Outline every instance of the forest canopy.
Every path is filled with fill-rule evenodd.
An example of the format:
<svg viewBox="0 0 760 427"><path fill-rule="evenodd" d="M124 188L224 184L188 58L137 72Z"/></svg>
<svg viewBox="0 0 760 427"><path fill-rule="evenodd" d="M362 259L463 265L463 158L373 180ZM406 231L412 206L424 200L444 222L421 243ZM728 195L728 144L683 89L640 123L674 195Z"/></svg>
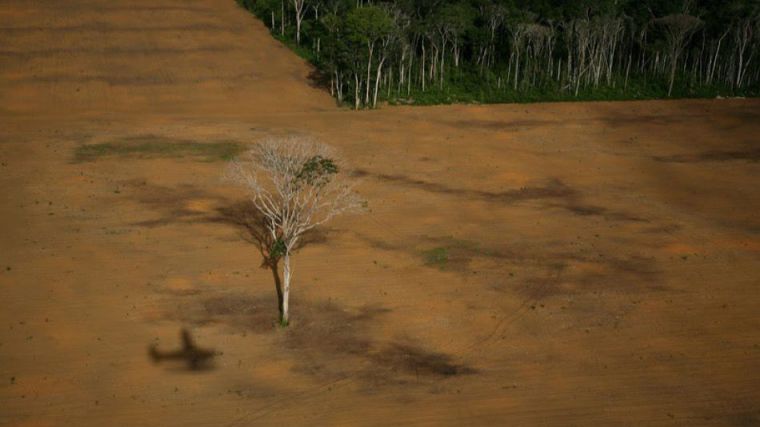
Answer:
<svg viewBox="0 0 760 427"><path fill-rule="evenodd" d="M374 107L380 102L423 104L461 102L503 102L582 99L636 99L674 97L758 96L760 89L760 0L697 1L681 0L394 0L380 1L350 0L237 0L267 24L274 35L317 66L321 79L339 103L359 108Z"/></svg>

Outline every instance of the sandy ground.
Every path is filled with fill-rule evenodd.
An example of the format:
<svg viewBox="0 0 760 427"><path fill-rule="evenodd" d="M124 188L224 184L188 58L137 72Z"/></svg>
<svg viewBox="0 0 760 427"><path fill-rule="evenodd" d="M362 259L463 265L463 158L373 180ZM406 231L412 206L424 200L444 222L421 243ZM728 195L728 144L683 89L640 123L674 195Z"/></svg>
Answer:
<svg viewBox="0 0 760 427"><path fill-rule="evenodd" d="M308 66L270 38L263 26L229 0L3 1L0 11L0 426L410 425L760 425L760 102L753 100L694 101L395 108L359 112L337 109L329 96L310 84ZM354 167L371 210L364 215L341 218L315 234L295 258L293 322L287 330L273 326L277 311L272 278L239 222L246 194L220 180L225 162L191 156L107 156L82 160L74 155L83 145L153 140L171 144L241 142L294 133L315 136L338 147ZM152 363L147 351L153 343L163 352L179 348L182 327L189 328L198 345L217 352L207 369L193 370L181 362Z"/></svg>

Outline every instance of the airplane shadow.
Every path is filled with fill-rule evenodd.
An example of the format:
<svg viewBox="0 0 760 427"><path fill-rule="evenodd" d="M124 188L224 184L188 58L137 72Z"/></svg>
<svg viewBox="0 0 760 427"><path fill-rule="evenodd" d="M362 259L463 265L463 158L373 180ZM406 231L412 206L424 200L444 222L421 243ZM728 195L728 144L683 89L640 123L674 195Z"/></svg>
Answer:
<svg viewBox="0 0 760 427"><path fill-rule="evenodd" d="M150 344L148 352L150 358L154 364L166 364L176 369L191 371L208 371L214 369L214 359L219 353L212 349L198 347L195 343L190 332L183 327L180 332L182 343L181 349L164 351L159 350L157 344Z"/></svg>

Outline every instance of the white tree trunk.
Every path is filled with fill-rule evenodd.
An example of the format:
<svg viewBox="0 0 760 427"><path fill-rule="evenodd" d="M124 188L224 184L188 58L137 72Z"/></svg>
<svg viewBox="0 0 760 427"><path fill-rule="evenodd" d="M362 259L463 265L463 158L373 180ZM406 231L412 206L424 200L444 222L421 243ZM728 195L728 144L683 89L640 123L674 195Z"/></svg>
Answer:
<svg viewBox="0 0 760 427"><path fill-rule="evenodd" d="M446 49L445 51L446 41L444 40L441 51L440 64L440 86L441 90L443 88L444 78L444 67L445 57Z"/></svg>
<svg viewBox="0 0 760 427"><path fill-rule="evenodd" d="M519 51L517 51L515 56L515 60L514 79L514 90L517 90L518 81L519 69Z"/></svg>
<svg viewBox="0 0 760 427"><path fill-rule="evenodd" d="M377 68L373 98L372 107L375 108L377 103L379 84L381 78L382 68L386 58L383 57L380 62Z"/></svg>
<svg viewBox="0 0 760 427"><path fill-rule="evenodd" d="M671 96L674 84L675 76L677 68L677 64L678 56L677 54L673 54L670 73L669 82L668 97L670 97Z"/></svg>
<svg viewBox="0 0 760 427"><path fill-rule="evenodd" d="M358 75L355 71L354 76L355 84L354 109L358 111L360 102L359 93L359 82Z"/></svg>
<svg viewBox="0 0 760 427"><path fill-rule="evenodd" d="M338 98L339 103L342 103L343 99L343 84L340 75L337 71L335 71L336 89L336 91Z"/></svg>
<svg viewBox="0 0 760 427"><path fill-rule="evenodd" d="M285 253L283 261L283 277L284 281L283 285L282 318L282 325L288 325L289 321L289 295L291 276L290 262L290 258L289 253Z"/></svg>
<svg viewBox="0 0 760 427"><path fill-rule="evenodd" d="M422 90L424 93L425 89L425 64L426 56L424 40L422 42L422 49L421 70L421 82Z"/></svg>
<svg viewBox="0 0 760 427"><path fill-rule="evenodd" d="M373 56L374 46L374 42L368 44L368 60L366 78L365 92L364 105L369 107L370 99L370 93L371 71L371 67Z"/></svg>
<svg viewBox="0 0 760 427"><path fill-rule="evenodd" d="M297 45L300 46L300 34L301 20L300 16L297 15L296 17L297 33Z"/></svg>
<svg viewBox="0 0 760 427"><path fill-rule="evenodd" d="M292 2L295 10L296 26L296 33L297 45L300 46L300 31L303 19L305 15L306 11L306 0L293 0Z"/></svg>

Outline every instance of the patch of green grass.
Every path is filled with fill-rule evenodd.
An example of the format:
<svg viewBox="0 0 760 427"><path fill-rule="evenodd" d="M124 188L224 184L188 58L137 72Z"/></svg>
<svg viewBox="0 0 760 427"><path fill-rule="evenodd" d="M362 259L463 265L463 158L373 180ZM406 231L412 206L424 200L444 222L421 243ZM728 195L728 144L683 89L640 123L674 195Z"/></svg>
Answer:
<svg viewBox="0 0 760 427"><path fill-rule="evenodd" d="M446 266L449 260L449 249L444 247L437 247L423 252L423 257L426 265L430 266L434 266L442 269Z"/></svg>
<svg viewBox="0 0 760 427"><path fill-rule="evenodd" d="M455 270L466 267L473 258L481 257L490 258L497 258L501 256L496 249L485 247L478 241L460 239L450 235L430 238L426 237L427 242L438 245L430 249L423 250L421 253L425 265L429 266L436 267L442 270Z"/></svg>
<svg viewBox="0 0 760 427"><path fill-rule="evenodd" d="M125 157L142 159L161 158L181 158L188 157L196 160L209 162L218 161L229 161L244 150L244 145L231 141L201 142L189 140L178 140L157 136L140 136L127 138L112 142L83 145L78 147L74 154L74 161L79 162L86 162L93 161L106 157Z"/></svg>

